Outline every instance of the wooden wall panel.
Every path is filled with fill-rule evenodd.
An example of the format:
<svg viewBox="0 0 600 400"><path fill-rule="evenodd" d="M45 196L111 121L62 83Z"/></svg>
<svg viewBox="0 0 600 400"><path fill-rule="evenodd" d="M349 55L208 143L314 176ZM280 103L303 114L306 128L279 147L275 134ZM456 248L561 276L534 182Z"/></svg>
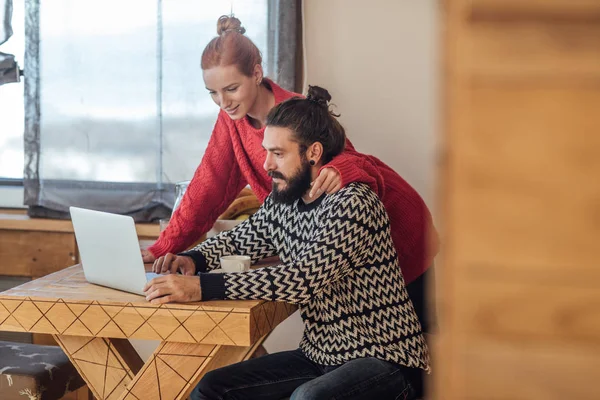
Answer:
<svg viewBox="0 0 600 400"><path fill-rule="evenodd" d="M76 260L76 246L74 237L72 233L1 230L0 231L0 253L2 257L0 274L12 276L28 276L36 278L74 264Z"/></svg>
<svg viewBox="0 0 600 400"><path fill-rule="evenodd" d="M443 2L444 93L443 156L441 192L444 247L438 273L440 332L435 341L435 398L446 400L480 399L493 400L600 399L600 385L596 382L600 367L600 255L600 66L600 2L596 0L455 0Z"/></svg>
<svg viewBox="0 0 600 400"><path fill-rule="evenodd" d="M472 340L464 347L460 367L465 369L466 380L464 397L439 397L444 399L453 398L464 400L565 400L598 399L598 391L593 387L597 385L598 370L600 372L600 358L586 346L527 343L507 345L503 343L481 340Z"/></svg>
<svg viewBox="0 0 600 400"><path fill-rule="evenodd" d="M521 281L510 277L490 280L465 279L460 285L461 291L468 295L461 296L456 302L457 316L463 323L455 329L457 333L467 336L518 344L568 343L580 346L596 346L600 337L600 299L597 286L592 283L587 287L553 282L549 284Z"/></svg>
<svg viewBox="0 0 600 400"><path fill-rule="evenodd" d="M455 157L453 180L454 200L451 212L460 215L460 235L455 237L456 259L469 264L468 270L484 265L524 279L548 279L587 282L591 280L600 281L600 268L590 268L597 264L600 233L600 188L597 175L591 171L600 171L600 119L589 118L596 113L600 104L600 87L579 87L537 88L519 84L505 87L473 85L470 91L469 111L472 116L470 129L455 133L454 141L461 144L452 150Z"/></svg>
<svg viewBox="0 0 600 400"><path fill-rule="evenodd" d="M551 24L544 21L500 21L494 20L474 21L469 42L470 61L468 73L480 77L491 77L504 78L512 76L535 81L551 78L571 78L577 74L577 79L590 78L600 79L600 72L596 66L600 63L600 15L596 24L582 23L571 21L555 24Z"/></svg>
<svg viewBox="0 0 600 400"><path fill-rule="evenodd" d="M0 230L0 275L30 277L32 280L72 265L77 262L76 246L74 234L65 232L29 231L9 230ZM33 344L50 345L57 345L51 335L39 334L32 334L32 340Z"/></svg>
<svg viewBox="0 0 600 400"><path fill-rule="evenodd" d="M500 19L505 15L522 15L537 19L547 18L547 16L560 15L565 19L571 20L583 18L584 16L591 17L600 15L600 3L596 0L469 0L472 13L488 13L492 18Z"/></svg>

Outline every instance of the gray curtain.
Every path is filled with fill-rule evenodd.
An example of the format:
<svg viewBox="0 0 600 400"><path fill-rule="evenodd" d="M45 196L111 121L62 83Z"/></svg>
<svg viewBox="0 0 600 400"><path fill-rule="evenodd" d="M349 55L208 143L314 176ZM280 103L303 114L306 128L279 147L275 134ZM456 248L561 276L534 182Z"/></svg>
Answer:
<svg viewBox="0 0 600 400"><path fill-rule="evenodd" d="M0 52L0 85L11 83L20 82L20 70L14 55Z"/></svg>
<svg viewBox="0 0 600 400"><path fill-rule="evenodd" d="M12 0L0 0L0 45L7 41L13 33L11 25L12 9Z"/></svg>
<svg viewBox="0 0 600 400"><path fill-rule="evenodd" d="M20 82L20 71L14 55L0 52L0 86L7 83ZM0 46L11 37L13 33L11 21L12 17L12 0L0 0Z"/></svg>
<svg viewBox="0 0 600 400"><path fill-rule="evenodd" d="M277 83L284 88L291 91L301 91L301 86L300 79L301 71L299 51L302 45L301 40L301 0L269 0L269 48L268 65L267 69L274 78Z"/></svg>
<svg viewBox="0 0 600 400"><path fill-rule="evenodd" d="M157 7L149 11L141 0L146 16L156 11L157 25L143 35L117 36L107 43L99 42L93 53L86 53L91 40L72 33L64 39L71 47L65 48L44 36L49 24L40 29L40 0L26 0L25 111L25 135L24 200L32 217L69 218L68 211L70 205L133 216L137 222L152 221L170 216L175 198L175 182L189 179L199 162L210 136L218 110L205 92L199 68L198 36L191 29L204 22L192 22L188 28L169 22L170 12L163 13L162 0L157 0ZM248 0L243 3L235 2L233 11L245 23L252 14L252 2L258 3L268 11L262 31L255 29L253 40L266 42L266 74L288 89L295 90L299 11L299 0ZM93 104L98 97L111 95L111 103L126 104L126 109L136 109L136 101L146 104L151 102L155 114L148 116L121 116L117 119L108 120L97 117L105 111ZM99 163L104 164L97 167L112 177L122 175L130 178L117 181L87 178L86 168ZM103 79L101 87L91 86L82 70L91 70ZM129 49L118 48L124 37L139 41L130 50L141 52L129 57ZM194 50L177 53L172 44L189 42ZM56 61L58 53L65 56L57 68L51 69L48 64ZM69 96L60 101L53 101L59 92L68 92ZM198 2L189 0L190 7L197 7ZM135 61L147 56L151 62ZM94 114L91 118L87 110L97 109ZM216 17L209 21L212 31Z"/></svg>

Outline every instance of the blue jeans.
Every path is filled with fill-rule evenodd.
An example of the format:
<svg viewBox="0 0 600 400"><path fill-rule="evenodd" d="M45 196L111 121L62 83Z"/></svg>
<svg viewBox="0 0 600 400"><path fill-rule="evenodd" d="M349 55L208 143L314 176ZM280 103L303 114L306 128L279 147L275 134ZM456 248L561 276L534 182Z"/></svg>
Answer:
<svg viewBox="0 0 600 400"><path fill-rule="evenodd" d="M325 399L378 399L411 400L416 398L415 378L420 376L421 371L401 366L374 358L355 359L340 366L322 366L313 362L306 357L300 349L292 351L280 352L249 360L211 371L206 374L191 394L192 400L274 399L280 400L291 396L291 400Z"/></svg>

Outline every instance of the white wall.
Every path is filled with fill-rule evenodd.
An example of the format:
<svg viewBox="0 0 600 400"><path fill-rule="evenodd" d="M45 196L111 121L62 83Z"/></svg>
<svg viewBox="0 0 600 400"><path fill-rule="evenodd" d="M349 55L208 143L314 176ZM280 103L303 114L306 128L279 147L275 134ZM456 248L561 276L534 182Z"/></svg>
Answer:
<svg viewBox="0 0 600 400"><path fill-rule="evenodd" d="M436 164L436 135L438 116L438 72L440 64L437 45L438 41L437 0L304 0L305 84L318 85L329 90L350 139L359 151L377 156L407 180L423 197L433 212ZM273 352L295 348L300 340L302 329L301 319L297 313L275 329L265 343L266 350Z"/></svg>
<svg viewBox="0 0 600 400"><path fill-rule="evenodd" d="M438 48L438 0L304 0L305 54L306 61L305 84L322 86L329 90L350 139L359 151L377 156L407 180L423 197L429 206L433 208L436 147L436 133L438 122L438 88L440 64Z"/></svg>

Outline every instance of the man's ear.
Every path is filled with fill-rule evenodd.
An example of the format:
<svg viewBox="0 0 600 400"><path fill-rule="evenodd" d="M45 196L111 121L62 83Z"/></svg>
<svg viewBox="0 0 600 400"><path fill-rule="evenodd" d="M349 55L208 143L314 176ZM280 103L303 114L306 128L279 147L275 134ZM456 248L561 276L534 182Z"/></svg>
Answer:
<svg viewBox="0 0 600 400"><path fill-rule="evenodd" d="M316 165L322 162L323 158L323 145L319 142L315 142L309 146L307 150L307 157L309 161L314 160L315 164Z"/></svg>

